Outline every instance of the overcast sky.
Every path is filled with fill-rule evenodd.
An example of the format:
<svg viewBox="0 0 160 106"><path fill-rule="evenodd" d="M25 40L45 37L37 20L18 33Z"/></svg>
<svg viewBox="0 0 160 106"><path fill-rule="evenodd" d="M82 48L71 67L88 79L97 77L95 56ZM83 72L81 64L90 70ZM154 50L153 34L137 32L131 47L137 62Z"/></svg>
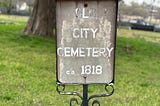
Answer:
<svg viewBox="0 0 160 106"><path fill-rule="evenodd" d="M124 0L126 4L128 4L133 1L140 3L143 3L144 1L149 4L151 4L153 0ZM154 4L160 6L160 0L154 0L157 2ZM159 2L158 3L158 1L159 1Z"/></svg>

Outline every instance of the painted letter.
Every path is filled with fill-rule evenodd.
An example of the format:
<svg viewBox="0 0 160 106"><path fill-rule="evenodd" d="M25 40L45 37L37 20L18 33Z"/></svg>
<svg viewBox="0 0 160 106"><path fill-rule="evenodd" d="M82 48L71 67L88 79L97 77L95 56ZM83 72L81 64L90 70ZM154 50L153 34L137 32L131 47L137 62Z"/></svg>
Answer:
<svg viewBox="0 0 160 106"><path fill-rule="evenodd" d="M89 16L86 16L85 13L85 8L83 8L82 17L83 18L89 18Z"/></svg>
<svg viewBox="0 0 160 106"><path fill-rule="evenodd" d="M73 31L73 38L79 38L79 37L78 33L76 36L76 31L80 30L78 29L80 28L75 28Z"/></svg>
<svg viewBox="0 0 160 106"><path fill-rule="evenodd" d="M112 56L111 55L111 53L114 48L112 47L111 49L107 48L108 53L108 57Z"/></svg>
<svg viewBox="0 0 160 106"><path fill-rule="evenodd" d="M95 29L95 30L91 28L91 29L93 33L93 38L96 38L96 33L98 30L98 28Z"/></svg>

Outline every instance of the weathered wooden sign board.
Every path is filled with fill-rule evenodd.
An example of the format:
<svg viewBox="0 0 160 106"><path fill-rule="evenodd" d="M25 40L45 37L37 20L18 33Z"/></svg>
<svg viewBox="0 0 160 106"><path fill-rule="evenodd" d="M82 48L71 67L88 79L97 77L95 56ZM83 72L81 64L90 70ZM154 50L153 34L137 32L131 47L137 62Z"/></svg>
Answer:
<svg viewBox="0 0 160 106"><path fill-rule="evenodd" d="M114 78L114 72L115 48L116 16L116 8L117 4L116 4L115 0L61 0L57 0L56 5L56 17L57 39L57 82L64 84L84 84L109 83L113 82Z"/></svg>

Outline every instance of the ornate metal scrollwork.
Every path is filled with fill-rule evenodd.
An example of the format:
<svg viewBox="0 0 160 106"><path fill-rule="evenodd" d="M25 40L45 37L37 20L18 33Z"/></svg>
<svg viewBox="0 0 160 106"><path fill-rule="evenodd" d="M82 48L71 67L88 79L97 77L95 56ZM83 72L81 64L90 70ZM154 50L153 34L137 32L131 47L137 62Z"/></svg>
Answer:
<svg viewBox="0 0 160 106"><path fill-rule="evenodd" d="M111 96L114 92L114 88L113 84L107 84L104 86L105 88L106 93L102 94L92 95L86 100L88 102L92 99L96 98L105 97ZM71 95L79 97L83 102L83 98L79 93L75 92L65 92L65 85L62 85L58 84L56 89L59 94L62 95ZM71 98L70 101L70 106L73 106L73 103L75 103L80 106L84 106L83 105L82 101L80 105L77 98ZM94 100L92 103L92 106L96 106L94 105L99 106L100 106L100 102L98 100Z"/></svg>

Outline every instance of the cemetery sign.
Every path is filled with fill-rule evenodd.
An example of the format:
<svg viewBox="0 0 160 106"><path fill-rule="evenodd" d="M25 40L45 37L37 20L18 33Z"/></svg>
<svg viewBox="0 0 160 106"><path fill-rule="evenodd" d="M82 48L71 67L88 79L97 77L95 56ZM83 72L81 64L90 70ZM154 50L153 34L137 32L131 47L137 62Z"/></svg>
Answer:
<svg viewBox="0 0 160 106"><path fill-rule="evenodd" d="M114 75L115 53L116 18L117 11L116 5L117 7L116 0L83 0L57 0L56 9L56 23L57 45L57 82L63 84L95 84L106 83L108 84L114 81Z"/></svg>

